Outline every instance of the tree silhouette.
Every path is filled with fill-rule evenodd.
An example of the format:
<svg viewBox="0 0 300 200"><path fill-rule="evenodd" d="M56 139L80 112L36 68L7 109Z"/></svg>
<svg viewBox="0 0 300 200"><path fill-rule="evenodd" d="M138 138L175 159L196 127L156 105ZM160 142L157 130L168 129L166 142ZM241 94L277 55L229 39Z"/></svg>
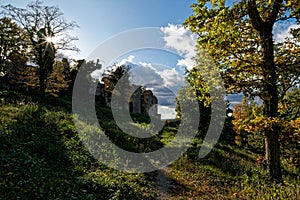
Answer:
<svg viewBox="0 0 300 200"><path fill-rule="evenodd" d="M76 27L77 27L76 22L67 22L63 16L63 14L58 7L52 6L43 6L41 1L36 1L27 5L26 9L20 8L10 5L2 6L4 14L9 17L25 30L25 32L30 41L29 46L30 48L32 61L36 64L38 69L39 83L41 99L43 100L45 95L47 79L51 73L53 69L54 60L58 49L65 50L79 50L71 42L77 39L67 34L67 31Z"/></svg>

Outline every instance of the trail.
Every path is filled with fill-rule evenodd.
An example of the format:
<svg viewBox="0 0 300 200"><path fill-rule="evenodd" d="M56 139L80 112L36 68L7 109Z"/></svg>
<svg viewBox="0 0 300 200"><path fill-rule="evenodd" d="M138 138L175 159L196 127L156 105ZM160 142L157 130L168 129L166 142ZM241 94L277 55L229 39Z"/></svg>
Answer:
<svg viewBox="0 0 300 200"><path fill-rule="evenodd" d="M170 193L171 190L175 188L175 187L172 183L168 176L168 167L165 167L158 170L157 169L156 186L159 192L158 200L169 200L171 198Z"/></svg>

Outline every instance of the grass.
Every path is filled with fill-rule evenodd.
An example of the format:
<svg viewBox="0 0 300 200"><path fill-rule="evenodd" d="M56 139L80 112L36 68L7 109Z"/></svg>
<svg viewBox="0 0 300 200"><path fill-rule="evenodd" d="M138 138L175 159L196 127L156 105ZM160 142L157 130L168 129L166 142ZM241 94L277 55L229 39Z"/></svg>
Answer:
<svg viewBox="0 0 300 200"><path fill-rule="evenodd" d="M154 182L149 174L129 174L110 169L105 166L92 157L82 144L73 124L72 116L65 108L57 106L41 106L34 103L14 102L2 100L0 107L0 139L1 143L0 154L0 199L106 199L153 199L156 195Z"/></svg>
<svg viewBox="0 0 300 200"><path fill-rule="evenodd" d="M284 184L277 184L270 181L267 175L267 171L262 165L258 165L256 161L257 155L245 149L238 148L229 144L219 143L208 156L200 160L193 159L190 155L194 153L187 154L175 162L172 166L170 172L170 176L174 183L177 184L180 189L174 190L173 199L263 199L300 199L300 176L292 172L284 171Z"/></svg>
<svg viewBox="0 0 300 200"><path fill-rule="evenodd" d="M34 96L17 92L5 91L0 91L0 199L133 199L155 199L158 193L155 183L155 173L139 174L131 174L111 169L95 159L85 148L74 126L71 111L71 104L70 97L60 98L48 98L48 103L43 105L38 104ZM300 199L300 178L298 165L291 164L288 157L282 158L284 179L284 184L276 184L269 181L266 170L263 165L259 165L256 160L259 155L248 149L244 149L228 142L220 141L209 155L202 160L197 159L198 150L196 145L170 166L169 177L177 188L171 192L171 199ZM110 135L112 140L123 148L137 152L152 151L161 147L174 137L179 123L170 122L159 135L149 139L143 139L133 138L123 133L117 126L108 107L98 104L96 108L98 117L102 119L100 123L106 133ZM132 114L134 121L139 124L142 129L150 121L147 116ZM291 154L290 157L297 156Z"/></svg>

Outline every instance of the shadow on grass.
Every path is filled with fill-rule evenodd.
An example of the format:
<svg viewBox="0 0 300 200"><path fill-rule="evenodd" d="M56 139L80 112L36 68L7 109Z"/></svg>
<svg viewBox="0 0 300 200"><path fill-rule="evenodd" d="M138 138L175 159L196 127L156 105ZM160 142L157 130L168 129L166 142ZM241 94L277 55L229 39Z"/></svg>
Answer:
<svg viewBox="0 0 300 200"><path fill-rule="evenodd" d="M29 198L42 198L44 197L53 198L57 197L62 198L70 197L73 195L78 196L80 190L85 184L82 180L74 178L80 174L75 170L71 160L69 159L68 150L65 146L60 134L59 128L56 123L62 116L57 115L55 116L47 112L42 108L38 106L24 106L10 116L10 118L1 120L5 125L5 133L1 134L1 142L4 148L1 148L1 176L3 185L1 188L1 193L3 198L13 199L19 196Z"/></svg>
<svg viewBox="0 0 300 200"><path fill-rule="evenodd" d="M126 180L131 177L120 173L121 178L110 176L111 171L94 159L81 144L80 140L75 131L73 123L70 114L56 108L51 110L43 106L35 105L11 105L12 102L7 105L0 105L0 139L1 143L0 154L0 199L15 199L19 198L34 199L70 199L74 198L83 199L109 199L113 198L118 199L141 199L145 196L138 185ZM95 177L89 176L89 174L97 170L101 170L101 181L95 181ZM124 181L115 181L120 179Z"/></svg>

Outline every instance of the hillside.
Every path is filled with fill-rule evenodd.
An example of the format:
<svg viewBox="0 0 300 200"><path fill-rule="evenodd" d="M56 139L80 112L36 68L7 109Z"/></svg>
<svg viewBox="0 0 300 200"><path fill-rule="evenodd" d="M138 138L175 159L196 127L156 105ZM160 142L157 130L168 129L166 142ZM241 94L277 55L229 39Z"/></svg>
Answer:
<svg viewBox="0 0 300 200"><path fill-rule="evenodd" d="M155 187L152 174L128 174L107 168L92 157L82 144L74 127L70 111L68 106L71 102L65 99L61 99L56 105L40 106L30 100L29 96L22 96L20 99L20 94L4 91L1 92L0 120L1 124L0 133L1 148L0 149L0 199L82 199L154 199L155 193ZM13 101L18 99L20 100L14 103Z"/></svg>
<svg viewBox="0 0 300 200"><path fill-rule="evenodd" d="M133 174L117 171L107 167L93 158L83 145L73 123L71 111L71 103L70 98L55 98L49 96L47 104L39 105L35 100L35 96L2 90L0 94L0 146L0 199L134 199L157 199L162 192L161 188L165 189L170 199L300 199L300 175L298 165L291 165L283 158L284 172L284 184L276 184L269 181L266 169L257 160L260 154L238 146L222 137L223 138L206 158L197 161L197 153L201 140L192 148L166 170L166 178L162 182L169 185L158 186L159 182L156 172L141 174ZM116 126L112 119L111 113L108 107L100 104L96 106L98 116L106 116L99 124L111 133L111 138L116 144L133 151L149 151L163 146L167 140L173 137L177 127L176 123L169 123L162 132L160 137L156 137L145 142L138 140L128 141ZM149 122L149 117L136 114L131 117L140 124Z"/></svg>

